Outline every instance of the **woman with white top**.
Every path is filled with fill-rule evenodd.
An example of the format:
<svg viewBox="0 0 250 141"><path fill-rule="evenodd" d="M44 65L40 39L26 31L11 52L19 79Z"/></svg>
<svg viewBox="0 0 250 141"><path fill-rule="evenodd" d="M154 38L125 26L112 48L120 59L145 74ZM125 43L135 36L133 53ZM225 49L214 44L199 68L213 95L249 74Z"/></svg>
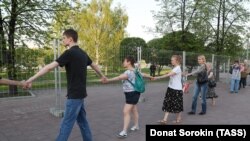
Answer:
<svg viewBox="0 0 250 141"><path fill-rule="evenodd" d="M158 121L158 123L165 124L167 123L169 113L175 113L177 114L176 119L173 123L177 123L181 122L181 113L183 110L183 98L182 83L181 78L182 80L182 73L180 64L181 64L182 59L180 55L173 55L171 58L171 63L174 67L171 71L171 72L162 76L156 77L154 77L154 80L170 77L170 79L166 94L165 93L165 98L164 98L162 110L165 112L163 119Z"/></svg>

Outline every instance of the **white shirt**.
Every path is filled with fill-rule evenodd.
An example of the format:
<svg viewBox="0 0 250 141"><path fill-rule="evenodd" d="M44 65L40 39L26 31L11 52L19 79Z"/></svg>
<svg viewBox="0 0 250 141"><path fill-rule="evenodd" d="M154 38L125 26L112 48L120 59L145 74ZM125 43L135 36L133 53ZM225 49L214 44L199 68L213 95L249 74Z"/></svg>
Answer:
<svg viewBox="0 0 250 141"><path fill-rule="evenodd" d="M232 74L231 79L240 80L241 78L241 70L240 66L233 66Z"/></svg>
<svg viewBox="0 0 250 141"><path fill-rule="evenodd" d="M170 76L169 87L175 90L182 90L182 81L181 83L182 76L182 72L180 66L176 66L176 68L175 66L171 72L174 72L175 74L176 75Z"/></svg>

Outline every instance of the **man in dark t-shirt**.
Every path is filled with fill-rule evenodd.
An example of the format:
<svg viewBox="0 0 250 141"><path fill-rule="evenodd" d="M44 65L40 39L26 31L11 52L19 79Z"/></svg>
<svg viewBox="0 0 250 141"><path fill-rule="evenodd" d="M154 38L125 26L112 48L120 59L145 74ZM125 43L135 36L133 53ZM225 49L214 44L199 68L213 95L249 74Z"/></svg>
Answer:
<svg viewBox="0 0 250 141"><path fill-rule="evenodd" d="M92 62L92 61L89 57L86 52L79 48L77 44L78 35L76 31L72 29L66 29L63 34L63 43L66 47L70 48L64 52L60 57L53 62L47 65L43 68L36 74L25 82L29 83L27 85L28 89L31 87L32 81L45 74L51 70L59 66L64 67L65 65L67 80L67 100L65 106L65 113L61 125L60 132L56 140L57 141L67 141L76 120L81 130L82 137L84 141L92 141L92 134L86 118L86 114L84 106L84 99L87 95L86 88L86 84L87 66L91 66L102 79L107 79L101 72L98 66Z"/></svg>

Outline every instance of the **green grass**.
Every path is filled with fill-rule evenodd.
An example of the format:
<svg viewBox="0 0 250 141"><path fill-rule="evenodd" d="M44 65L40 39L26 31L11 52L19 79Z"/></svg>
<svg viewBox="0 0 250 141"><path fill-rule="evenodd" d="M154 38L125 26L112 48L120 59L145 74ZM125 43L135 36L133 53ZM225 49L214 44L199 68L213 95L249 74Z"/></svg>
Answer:
<svg viewBox="0 0 250 141"><path fill-rule="evenodd" d="M34 81L31 88L36 89L53 88L55 87L55 83L54 78L55 80L54 73L55 72L50 72L48 73ZM87 86L102 84L100 83L100 79L91 68L87 73ZM19 73L18 76L18 80L25 80L34 75L34 73ZM62 71L61 74L61 87L64 88L67 86L67 82L66 75L65 71ZM120 71L118 72L113 72L109 71L109 72L107 75L108 78L111 78L119 75L123 73L124 73L125 69L120 69ZM4 85L1 85L0 87L0 91L8 91L8 86ZM144 68L143 70L142 68L142 72L148 74L150 73L148 68ZM163 70L162 70L160 75L166 74L170 70L165 69ZM0 76L4 77L2 78L7 78L6 73L0 73ZM118 84L121 82L118 82L120 81L112 83L112 84L116 83ZM165 81L163 80L159 80L155 82L161 81ZM156 77L158 73L156 71ZM156 81L151 81L154 82Z"/></svg>

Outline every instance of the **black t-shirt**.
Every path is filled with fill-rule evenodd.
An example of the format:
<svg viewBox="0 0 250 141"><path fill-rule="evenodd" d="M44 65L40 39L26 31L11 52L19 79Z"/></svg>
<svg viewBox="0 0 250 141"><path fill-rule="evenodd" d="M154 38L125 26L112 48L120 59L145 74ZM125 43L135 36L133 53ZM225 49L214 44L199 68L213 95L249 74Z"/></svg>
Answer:
<svg viewBox="0 0 250 141"><path fill-rule="evenodd" d="M87 66L92 64L92 60L89 57L86 52L85 52L77 46L74 46L67 50L56 60L59 64L60 68L61 67L65 66L67 79L67 95L68 99L82 99L86 97L87 96L86 87L86 80L87 70Z"/></svg>

